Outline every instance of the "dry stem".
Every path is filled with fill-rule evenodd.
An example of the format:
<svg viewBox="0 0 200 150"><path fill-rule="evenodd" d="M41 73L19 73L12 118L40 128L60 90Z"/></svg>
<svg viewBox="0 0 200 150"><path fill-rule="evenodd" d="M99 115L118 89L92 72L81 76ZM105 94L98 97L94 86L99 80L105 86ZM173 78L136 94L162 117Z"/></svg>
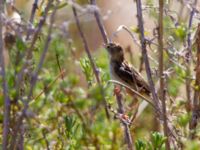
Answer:
<svg viewBox="0 0 200 150"><path fill-rule="evenodd" d="M167 138L165 143L166 149L166 150L170 150L169 135L167 121L166 105L165 92L165 76L163 72L164 71L164 67L163 52L163 10L164 4L163 0L159 0L159 26L158 35L159 51L159 69L160 85L160 97L162 104L162 115L164 123L163 124L164 130L164 134Z"/></svg>
<svg viewBox="0 0 200 150"><path fill-rule="evenodd" d="M72 8L74 16L78 30L84 46L84 48L90 61L92 68L98 84L101 89L101 93L103 97L103 101L104 105L107 118L111 118L109 116L108 108L107 107L107 103L105 99L105 96L101 83L98 70L93 60L92 56L90 52L89 47L84 34L80 25L80 23L79 19L77 15L76 9L73 5Z"/></svg>

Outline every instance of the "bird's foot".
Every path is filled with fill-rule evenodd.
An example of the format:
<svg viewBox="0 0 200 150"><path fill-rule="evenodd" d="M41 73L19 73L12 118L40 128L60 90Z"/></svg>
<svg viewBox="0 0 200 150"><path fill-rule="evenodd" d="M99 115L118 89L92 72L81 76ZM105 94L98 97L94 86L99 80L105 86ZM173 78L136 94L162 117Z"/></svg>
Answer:
<svg viewBox="0 0 200 150"><path fill-rule="evenodd" d="M114 95L119 95L121 91L121 87L117 85L115 85L114 90Z"/></svg>

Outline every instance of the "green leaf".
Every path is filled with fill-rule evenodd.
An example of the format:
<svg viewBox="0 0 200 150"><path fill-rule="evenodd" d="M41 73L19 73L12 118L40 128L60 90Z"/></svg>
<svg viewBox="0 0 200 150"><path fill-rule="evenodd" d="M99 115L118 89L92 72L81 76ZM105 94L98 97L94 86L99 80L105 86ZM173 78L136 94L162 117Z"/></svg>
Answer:
<svg viewBox="0 0 200 150"><path fill-rule="evenodd" d="M76 129L76 123L77 123L75 118L73 117L67 116L63 119L65 120L65 124L66 130L68 137L72 135L73 135L74 129L75 127Z"/></svg>
<svg viewBox="0 0 200 150"><path fill-rule="evenodd" d="M162 134L158 132L155 132L151 134L151 141L154 148L154 149L158 149L162 147L163 144L167 138L162 135Z"/></svg>
<svg viewBox="0 0 200 150"><path fill-rule="evenodd" d="M18 38L17 38L16 42L16 46L18 50L23 52L24 51L26 50L26 44L24 43L22 39Z"/></svg>
<svg viewBox="0 0 200 150"><path fill-rule="evenodd" d="M101 89L102 88L97 85L93 86L89 89L89 97L90 97L96 100L97 101L101 101L103 97L102 96Z"/></svg>
<svg viewBox="0 0 200 150"><path fill-rule="evenodd" d="M180 126L185 127L187 127L185 126L189 123L191 116L192 115L187 114L184 114L180 115L177 119L179 120L177 120Z"/></svg>
<svg viewBox="0 0 200 150"><path fill-rule="evenodd" d="M146 142L139 139L135 142L135 144L136 150L146 150L147 145Z"/></svg>
<svg viewBox="0 0 200 150"><path fill-rule="evenodd" d="M91 85L92 84L93 76L93 71L91 66L90 61L87 57L80 59L80 64L83 72L85 76L87 81L88 81L88 85Z"/></svg>
<svg viewBox="0 0 200 150"><path fill-rule="evenodd" d="M178 27L174 29L175 36L181 40L184 41L185 38L187 34L186 27L183 25L182 25L178 26Z"/></svg>

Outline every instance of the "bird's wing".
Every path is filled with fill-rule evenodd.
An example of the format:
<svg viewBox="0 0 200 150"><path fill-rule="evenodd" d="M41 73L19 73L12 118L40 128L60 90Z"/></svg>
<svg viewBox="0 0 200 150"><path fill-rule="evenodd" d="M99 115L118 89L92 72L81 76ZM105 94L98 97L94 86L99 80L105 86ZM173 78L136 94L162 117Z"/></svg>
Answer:
<svg viewBox="0 0 200 150"><path fill-rule="evenodd" d="M137 87L141 90L143 90L148 93L150 93L150 88L146 81L143 78L133 67L130 67L127 63L123 63L119 66L115 66L115 68L114 68L116 73L119 77L121 79L128 84L134 86L132 85L136 82Z"/></svg>
<svg viewBox="0 0 200 150"><path fill-rule="evenodd" d="M121 64L118 64L114 66L114 71L119 78L126 83L130 85L132 85L133 81L133 79L132 75L131 70L128 69Z"/></svg>

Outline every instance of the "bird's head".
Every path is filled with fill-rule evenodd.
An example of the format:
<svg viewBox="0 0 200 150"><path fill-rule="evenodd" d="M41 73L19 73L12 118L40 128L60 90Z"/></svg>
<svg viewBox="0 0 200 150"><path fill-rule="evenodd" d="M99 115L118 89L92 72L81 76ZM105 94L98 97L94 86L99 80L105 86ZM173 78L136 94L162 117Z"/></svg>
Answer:
<svg viewBox="0 0 200 150"><path fill-rule="evenodd" d="M109 43L105 45L105 47L107 50L110 56L111 60L116 61L122 62L124 59L124 53L122 47L120 45L113 43Z"/></svg>

